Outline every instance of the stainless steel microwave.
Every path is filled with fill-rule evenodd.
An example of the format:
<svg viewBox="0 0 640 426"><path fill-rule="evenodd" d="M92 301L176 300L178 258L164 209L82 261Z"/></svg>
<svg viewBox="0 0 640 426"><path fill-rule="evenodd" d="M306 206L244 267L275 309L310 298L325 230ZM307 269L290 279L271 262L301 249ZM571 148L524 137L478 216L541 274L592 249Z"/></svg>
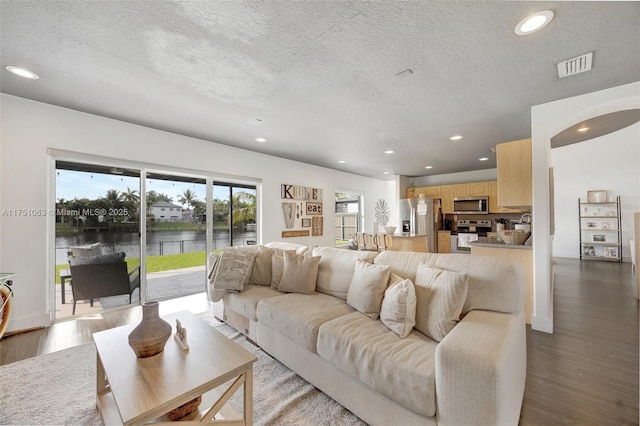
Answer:
<svg viewBox="0 0 640 426"><path fill-rule="evenodd" d="M472 197L454 198L453 205L454 214L488 214L488 196L476 196Z"/></svg>

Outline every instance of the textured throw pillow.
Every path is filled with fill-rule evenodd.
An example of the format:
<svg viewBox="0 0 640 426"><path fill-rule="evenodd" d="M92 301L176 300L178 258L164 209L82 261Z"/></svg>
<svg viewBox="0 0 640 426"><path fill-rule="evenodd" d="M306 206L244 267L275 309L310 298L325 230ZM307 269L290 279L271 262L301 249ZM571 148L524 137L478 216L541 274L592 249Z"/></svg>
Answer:
<svg viewBox="0 0 640 426"><path fill-rule="evenodd" d="M414 285L409 279L405 279L393 284L385 291L380 313L380 320L391 330L396 333L399 337L404 338L409 334L415 325L416 309L416 297Z"/></svg>
<svg viewBox="0 0 640 426"><path fill-rule="evenodd" d="M313 294L315 291L319 264L321 256L310 256L294 254L287 251L284 255L284 268L281 280L278 289L279 291L300 293L305 294Z"/></svg>
<svg viewBox="0 0 640 426"><path fill-rule="evenodd" d="M112 263L123 262L125 258L125 252L119 252L117 253L107 254L90 257L86 258L82 257L78 257L72 256L68 259L71 266L98 264Z"/></svg>
<svg viewBox="0 0 640 426"><path fill-rule="evenodd" d="M272 260L273 250L264 246L257 246L257 253L251 274L249 280L249 284L258 285L270 286L272 279Z"/></svg>
<svg viewBox="0 0 640 426"><path fill-rule="evenodd" d="M384 293L388 283L391 269L390 265L375 265L361 260L357 260L354 272L347 295L347 304L366 315L375 320L379 315Z"/></svg>
<svg viewBox="0 0 640 426"><path fill-rule="evenodd" d="M78 246L70 246L68 250L68 255L77 258L88 258L98 256L103 254L102 249L101 243L98 242L93 244Z"/></svg>
<svg viewBox="0 0 640 426"><path fill-rule="evenodd" d="M281 281L284 269L284 256L285 252L293 254L297 252L294 250L287 250L276 248L272 248L271 267L272 267L271 288L277 290Z"/></svg>
<svg viewBox="0 0 640 426"><path fill-rule="evenodd" d="M439 342L453 329L458 319L465 301L468 289L468 277L466 273L458 273L429 267L422 263L418 268L415 281L415 289L417 301L416 320L415 328L435 340Z"/></svg>

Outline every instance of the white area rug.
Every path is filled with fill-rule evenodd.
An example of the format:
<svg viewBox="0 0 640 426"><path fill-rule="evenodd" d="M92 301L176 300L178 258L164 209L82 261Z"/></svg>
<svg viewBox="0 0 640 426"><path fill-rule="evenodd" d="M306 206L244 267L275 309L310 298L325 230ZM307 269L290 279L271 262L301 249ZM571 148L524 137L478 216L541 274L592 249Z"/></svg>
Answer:
<svg viewBox="0 0 640 426"><path fill-rule="evenodd" d="M96 378L96 363L95 346L91 343L0 367L0 424L29 425L102 425L101 417L95 406ZM215 328L256 355L258 360L254 367L254 425L366 425L362 421L257 347L245 341L243 336L225 324ZM238 391L231 403L240 410L242 399ZM215 324L210 315L204 313L201 318L211 324Z"/></svg>

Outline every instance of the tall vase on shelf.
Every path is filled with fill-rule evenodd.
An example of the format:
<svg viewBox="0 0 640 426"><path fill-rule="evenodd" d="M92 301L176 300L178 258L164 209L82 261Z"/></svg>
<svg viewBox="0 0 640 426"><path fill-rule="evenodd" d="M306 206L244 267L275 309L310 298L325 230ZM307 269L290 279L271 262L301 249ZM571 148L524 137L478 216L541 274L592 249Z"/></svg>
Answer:
<svg viewBox="0 0 640 426"><path fill-rule="evenodd" d="M128 337L129 343L138 358L144 358L153 356L162 352L167 341L171 334L172 328L170 324L159 316L159 305L157 301L152 301L143 303L143 317L141 321L132 331Z"/></svg>

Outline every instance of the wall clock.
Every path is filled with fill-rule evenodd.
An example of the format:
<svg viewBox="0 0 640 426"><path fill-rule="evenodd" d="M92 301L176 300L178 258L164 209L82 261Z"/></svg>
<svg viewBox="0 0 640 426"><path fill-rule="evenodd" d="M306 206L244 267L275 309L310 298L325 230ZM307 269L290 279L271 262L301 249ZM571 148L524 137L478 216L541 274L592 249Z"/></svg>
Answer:
<svg viewBox="0 0 640 426"><path fill-rule="evenodd" d="M387 203L384 199L380 199L376 202L375 209L375 216L376 220L379 225L384 226L388 223L390 214L389 207Z"/></svg>

